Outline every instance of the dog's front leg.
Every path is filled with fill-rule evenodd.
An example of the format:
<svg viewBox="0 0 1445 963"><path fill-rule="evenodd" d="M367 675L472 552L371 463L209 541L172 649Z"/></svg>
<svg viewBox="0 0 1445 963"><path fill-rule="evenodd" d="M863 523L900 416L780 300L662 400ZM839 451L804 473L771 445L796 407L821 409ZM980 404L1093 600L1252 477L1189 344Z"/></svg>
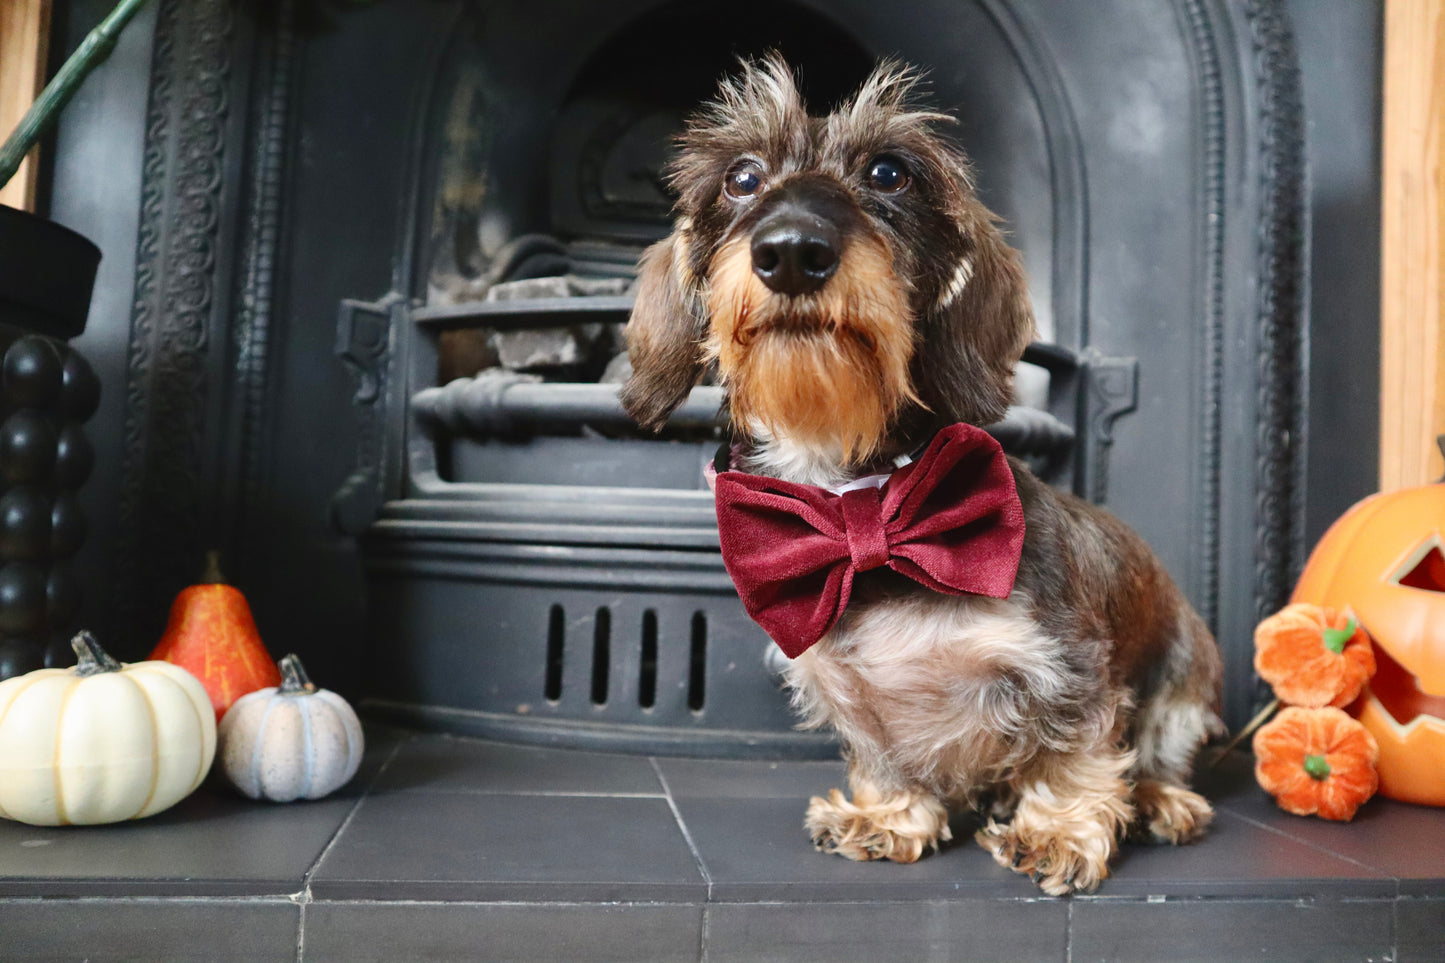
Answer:
<svg viewBox="0 0 1445 963"><path fill-rule="evenodd" d="M812 797L805 822L817 849L856 860L888 859L908 863L918 860L926 851L951 838L946 808L935 796L912 790L885 791L855 771L850 771L851 802L838 788L830 790L828 798Z"/></svg>
<svg viewBox="0 0 1445 963"><path fill-rule="evenodd" d="M1050 754L1039 757L1009 782L1018 795L1017 806L1007 824L990 818L974 837L1002 866L1034 877L1043 891L1052 895L1093 891L1108 874L1108 864L1133 816L1129 787L1123 777L1133 762L1134 754L1109 744L1069 754Z"/></svg>

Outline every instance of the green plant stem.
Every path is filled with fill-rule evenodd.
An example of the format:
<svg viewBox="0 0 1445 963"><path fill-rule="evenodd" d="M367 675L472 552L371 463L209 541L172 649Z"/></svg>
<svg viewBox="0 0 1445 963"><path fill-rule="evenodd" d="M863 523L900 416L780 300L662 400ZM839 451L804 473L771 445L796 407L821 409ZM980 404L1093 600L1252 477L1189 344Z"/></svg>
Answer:
<svg viewBox="0 0 1445 963"><path fill-rule="evenodd" d="M0 150L0 188L4 187L15 174L27 153L54 122L60 113L91 72L111 54L122 30L148 0L121 0L112 11L86 38L47 85Z"/></svg>
<svg viewBox="0 0 1445 963"><path fill-rule="evenodd" d="M1236 734L1215 756L1205 769L1212 769L1246 738L1262 725L1280 706L1280 701L1276 698L1267 705Z"/></svg>

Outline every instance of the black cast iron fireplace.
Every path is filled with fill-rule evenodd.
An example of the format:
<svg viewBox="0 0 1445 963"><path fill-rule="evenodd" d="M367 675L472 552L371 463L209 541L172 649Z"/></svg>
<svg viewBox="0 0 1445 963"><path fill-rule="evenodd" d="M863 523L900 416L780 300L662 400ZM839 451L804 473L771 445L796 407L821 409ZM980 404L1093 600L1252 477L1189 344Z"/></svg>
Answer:
<svg viewBox="0 0 1445 963"><path fill-rule="evenodd" d="M356 470L335 498L336 523L361 538L369 596L371 708L395 719L506 738L709 755L830 753L827 735L795 732L767 639L745 616L722 566L702 468L718 444L720 389L701 385L658 439L631 430L616 401L630 280L642 247L667 233L669 201L659 173L681 120L741 55L778 47L800 71L815 110L846 96L880 56L895 54L929 67L934 101L959 117L958 134L976 161L984 200L1005 217L1030 271L1041 336L1021 368L1019 403L995 432L1051 481L1111 507L1144 531L1224 640L1232 678L1228 709L1237 718L1252 702L1240 629L1279 600L1299 531L1290 500L1298 426L1299 137L1289 36L1272 4L1181 3L1115 12L1064 2L917 2L896 9L866 2L780 3L734 24L711 3L630 3L529 5L454 4L425 76L401 78L418 91L412 127L392 132L413 146L390 292L341 302L338 351L356 372L363 427Z"/></svg>
<svg viewBox="0 0 1445 963"><path fill-rule="evenodd" d="M1284 0L906 0L790 0L747 11L700 0L257 0L161 0L156 10L128 341L120 358L97 354L103 379L123 377L124 421L109 412L92 484L117 509L97 514L96 544L114 545L104 617L128 659L150 651L175 591L192 580L204 548L221 545L275 651L299 650L318 678L394 718L504 738L719 755L828 753L827 737L797 732L767 660L769 642L744 616L719 559L713 510L699 471L716 447L718 388L704 383L659 439L637 433L616 406L620 338L638 252L668 230L668 198L658 176L671 133L740 55L777 47L799 68L815 110L847 94L879 56L895 55L929 69L933 103L959 117L957 134L976 162L981 193L1023 252L1040 327L1009 420L994 429L1053 483L1104 503L1144 534L1218 634L1226 659L1226 717L1238 726L1258 700L1250 664L1251 626L1283 601L1304 547L1307 364L1302 285L1307 275L1302 83ZM1347 283L1319 274L1312 310L1329 316ZM1321 447L1369 418L1344 419L1330 394Z"/></svg>

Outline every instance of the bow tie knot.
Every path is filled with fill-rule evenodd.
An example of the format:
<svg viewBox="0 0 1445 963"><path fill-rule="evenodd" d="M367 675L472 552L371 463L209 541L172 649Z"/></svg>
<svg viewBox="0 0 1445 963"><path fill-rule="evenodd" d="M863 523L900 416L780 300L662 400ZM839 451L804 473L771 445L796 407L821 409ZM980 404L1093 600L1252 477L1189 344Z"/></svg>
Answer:
<svg viewBox="0 0 1445 963"><path fill-rule="evenodd" d="M862 572L885 566L890 559L890 549L882 512L882 500L878 489L870 486L844 492L840 499L849 552L855 571Z"/></svg>
<svg viewBox="0 0 1445 963"><path fill-rule="evenodd" d="M855 575L886 567L940 593L1007 597L1012 590L1024 541L1024 518L1012 471L996 440L980 429L958 423L939 432L916 461L897 470L879 487L861 487L838 494L819 488L730 470L717 475L715 490L722 558L747 610L790 658L799 655L835 626L849 603Z"/></svg>

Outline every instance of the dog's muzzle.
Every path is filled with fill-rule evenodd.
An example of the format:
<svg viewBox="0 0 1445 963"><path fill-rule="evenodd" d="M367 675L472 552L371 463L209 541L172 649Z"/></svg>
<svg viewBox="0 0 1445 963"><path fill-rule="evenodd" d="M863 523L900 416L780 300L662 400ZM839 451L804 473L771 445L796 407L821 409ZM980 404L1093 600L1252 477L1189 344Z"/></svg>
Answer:
<svg viewBox="0 0 1445 963"><path fill-rule="evenodd" d="M842 255L843 241L841 234L831 223L797 206L787 205L766 218L755 230L750 246L753 272L770 289L778 294L800 296L815 293L836 273Z"/></svg>

